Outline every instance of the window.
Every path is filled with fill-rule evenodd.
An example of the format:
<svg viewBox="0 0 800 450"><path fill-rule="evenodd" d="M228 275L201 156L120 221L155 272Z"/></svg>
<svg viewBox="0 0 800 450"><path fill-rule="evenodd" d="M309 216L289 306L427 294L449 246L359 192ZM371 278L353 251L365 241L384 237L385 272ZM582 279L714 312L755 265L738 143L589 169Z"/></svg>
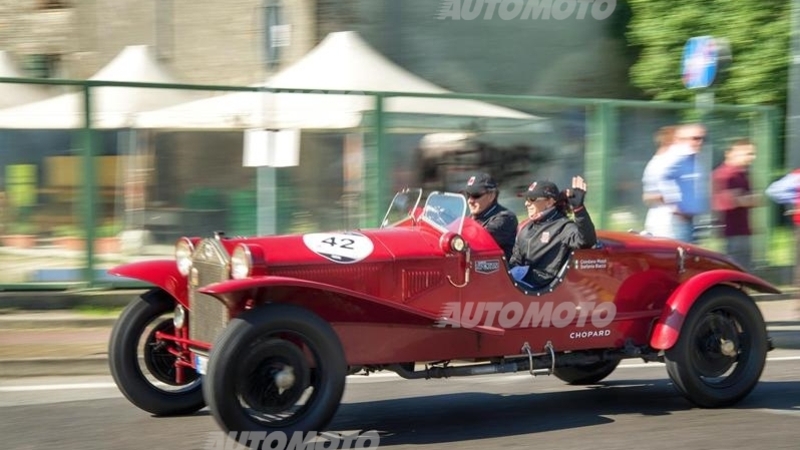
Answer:
<svg viewBox="0 0 800 450"><path fill-rule="evenodd" d="M57 54L34 54L25 57L24 65L24 69L27 75L34 78L53 78L57 77L61 56Z"/></svg>
<svg viewBox="0 0 800 450"><path fill-rule="evenodd" d="M70 7L65 1L59 0L39 0L37 3L37 8L42 10L55 9L62 9Z"/></svg>
<svg viewBox="0 0 800 450"><path fill-rule="evenodd" d="M274 68L278 66L281 58L281 48L290 46L291 37L291 25L285 23L283 15L283 6L281 0L265 0L263 10L264 59L268 68Z"/></svg>

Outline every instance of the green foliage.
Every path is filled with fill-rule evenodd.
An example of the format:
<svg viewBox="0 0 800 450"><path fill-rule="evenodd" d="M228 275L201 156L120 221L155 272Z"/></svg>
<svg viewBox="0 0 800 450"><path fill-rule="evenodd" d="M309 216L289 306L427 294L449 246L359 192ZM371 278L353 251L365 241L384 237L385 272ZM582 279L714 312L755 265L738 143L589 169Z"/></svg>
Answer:
<svg viewBox="0 0 800 450"><path fill-rule="evenodd" d="M109 221L104 223L96 228L96 237L102 238L107 237L115 237L119 235L123 230L123 226L119 223L115 221Z"/></svg>
<svg viewBox="0 0 800 450"><path fill-rule="evenodd" d="M639 47L640 55L630 72L632 83L656 100L694 102L694 92L684 87L681 80L681 63L683 48L687 40L692 37L706 35L727 39L730 44L733 62L719 85L715 86L715 102L730 104L782 104L786 101L789 63L791 6L789 0L757 2L722 0L674 0L668 1L628 0L633 15L627 35L630 44Z"/></svg>
<svg viewBox="0 0 800 450"><path fill-rule="evenodd" d="M66 224L54 226L52 230L53 236L58 237L83 237L84 233L82 228L76 225Z"/></svg>
<svg viewBox="0 0 800 450"><path fill-rule="evenodd" d="M39 233L39 228L36 224L29 222L12 222L7 226L6 230L6 234L15 235L31 235Z"/></svg>

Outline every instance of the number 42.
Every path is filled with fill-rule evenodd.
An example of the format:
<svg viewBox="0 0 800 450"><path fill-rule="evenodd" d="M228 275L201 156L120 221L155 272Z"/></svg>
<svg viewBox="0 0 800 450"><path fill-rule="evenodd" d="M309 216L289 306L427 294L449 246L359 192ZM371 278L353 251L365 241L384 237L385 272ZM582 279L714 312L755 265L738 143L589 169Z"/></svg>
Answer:
<svg viewBox="0 0 800 450"><path fill-rule="evenodd" d="M336 246L346 249L355 250L352 246L355 242L354 240L347 238L341 238L337 241L336 237L329 237L321 242L329 245L333 247Z"/></svg>

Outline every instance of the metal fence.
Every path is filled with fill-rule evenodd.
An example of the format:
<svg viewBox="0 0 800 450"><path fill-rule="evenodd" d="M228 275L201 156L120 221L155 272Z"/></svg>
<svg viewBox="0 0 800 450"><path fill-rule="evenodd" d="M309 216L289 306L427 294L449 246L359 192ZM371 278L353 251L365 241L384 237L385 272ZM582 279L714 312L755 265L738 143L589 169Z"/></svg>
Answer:
<svg viewBox="0 0 800 450"><path fill-rule="evenodd" d="M643 168L655 150L652 136L660 126L679 123L695 105L670 103L499 95L433 94L394 92L325 92L254 87L0 78L0 83L47 85L55 98L0 110L1 202L0 289L63 289L69 287L136 286L140 283L108 277L104 271L118 263L171 256L176 238L183 235L206 235L221 229L232 235L291 233L377 226L393 193L407 186L456 190L474 170L489 171L500 181L500 201L523 217L525 207L516 194L534 179L547 178L566 188L573 175L583 175L589 183L588 206L598 228L619 230L642 229L645 210L640 198ZM709 130L708 162L716 167L730 138L747 136L757 143L759 155L750 175L756 191L762 192L777 173L777 110L772 107L716 105L704 118ZM760 267L792 264L777 238L781 217L777 206L767 202L753 211L755 256ZM709 233L702 244L719 250L721 240Z"/></svg>

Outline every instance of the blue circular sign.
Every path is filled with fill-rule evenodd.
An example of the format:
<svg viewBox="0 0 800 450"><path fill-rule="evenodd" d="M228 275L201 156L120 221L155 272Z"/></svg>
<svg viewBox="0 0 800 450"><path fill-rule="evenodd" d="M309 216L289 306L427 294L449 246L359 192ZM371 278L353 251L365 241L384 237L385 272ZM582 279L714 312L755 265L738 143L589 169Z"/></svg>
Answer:
<svg viewBox="0 0 800 450"><path fill-rule="evenodd" d="M712 84L717 73L718 61L718 49L715 40L709 36L701 36L689 39L684 48L682 63L682 79L684 86L690 89L705 88Z"/></svg>

